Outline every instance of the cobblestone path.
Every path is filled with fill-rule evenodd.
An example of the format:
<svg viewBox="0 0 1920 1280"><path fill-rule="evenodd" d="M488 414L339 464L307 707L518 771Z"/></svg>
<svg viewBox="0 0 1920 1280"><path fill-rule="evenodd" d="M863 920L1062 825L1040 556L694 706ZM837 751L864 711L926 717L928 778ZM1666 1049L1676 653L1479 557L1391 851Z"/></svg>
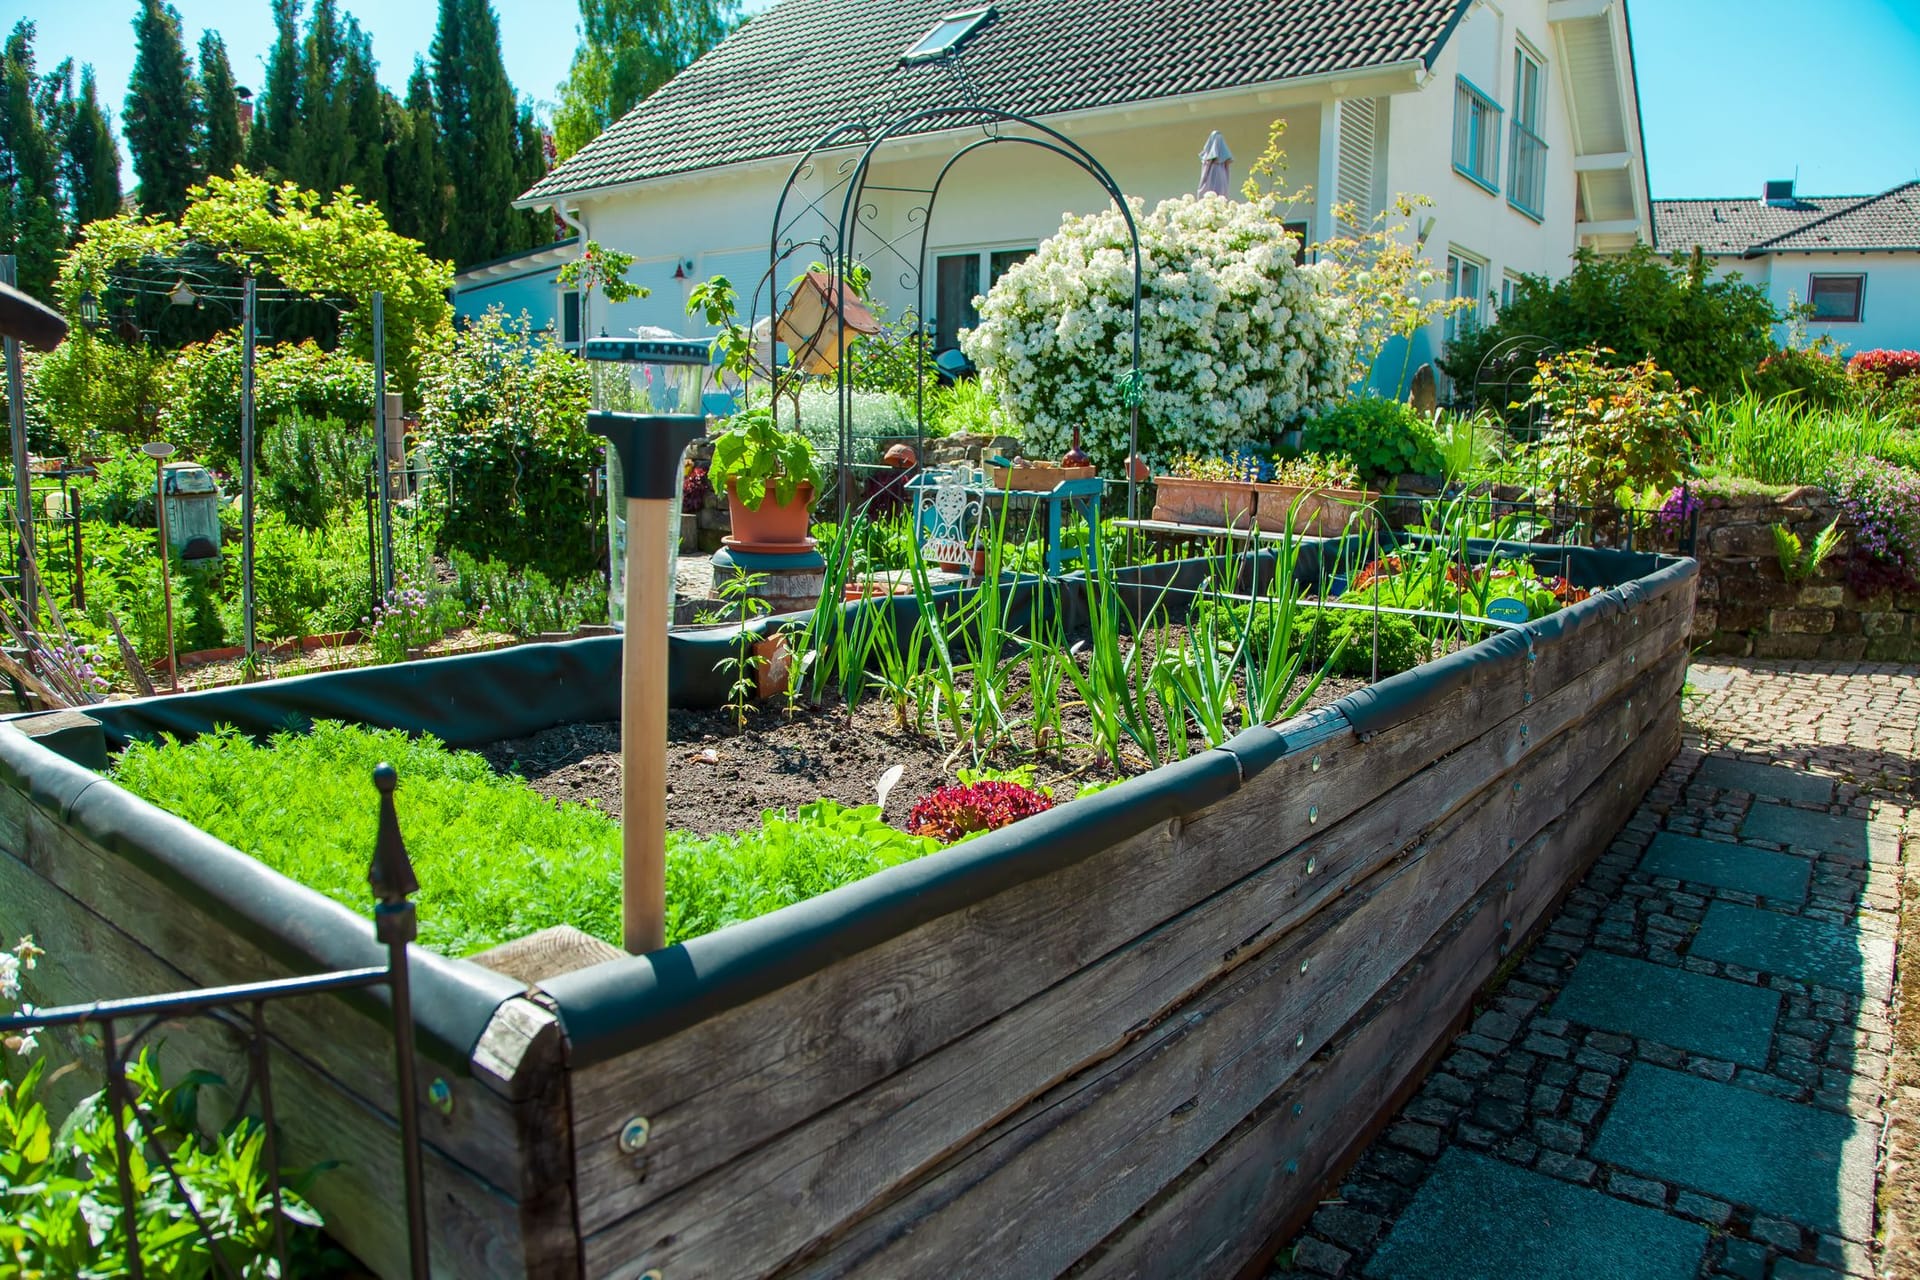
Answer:
<svg viewBox="0 0 1920 1280"><path fill-rule="evenodd" d="M1485 992L1470 1025L1276 1264L1274 1274L1396 1279L1689 1280L1693 1277L1800 1280L1874 1276L1875 1198L1888 1072L1903 832L1910 852L1920 841L1920 817L1909 825L1920 696L1914 668L1873 664L1787 663L1693 667L1686 743L1628 825L1502 985Z"/></svg>

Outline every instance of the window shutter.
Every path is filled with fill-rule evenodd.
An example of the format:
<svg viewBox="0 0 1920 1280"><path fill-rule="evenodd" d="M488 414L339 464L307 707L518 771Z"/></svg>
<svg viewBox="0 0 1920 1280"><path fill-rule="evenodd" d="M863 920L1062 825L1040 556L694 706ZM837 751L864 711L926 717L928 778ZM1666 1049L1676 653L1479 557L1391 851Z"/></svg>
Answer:
<svg viewBox="0 0 1920 1280"><path fill-rule="evenodd" d="M1374 185L1377 108L1375 99L1343 99L1338 106L1338 146L1336 188L1336 200L1353 206L1356 220L1342 223L1342 231L1357 236L1365 233L1375 212Z"/></svg>

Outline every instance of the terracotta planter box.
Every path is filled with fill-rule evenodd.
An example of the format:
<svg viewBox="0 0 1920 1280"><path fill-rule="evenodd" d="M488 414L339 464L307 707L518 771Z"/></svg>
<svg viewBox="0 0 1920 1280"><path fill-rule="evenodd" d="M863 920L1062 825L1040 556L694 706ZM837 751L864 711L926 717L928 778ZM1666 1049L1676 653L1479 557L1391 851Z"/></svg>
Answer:
<svg viewBox="0 0 1920 1280"><path fill-rule="evenodd" d="M1159 521L1219 528L1247 529L1252 526L1257 502L1256 486L1249 482L1198 480L1162 475L1154 480L1156 495L1152 518Z"/></svg>
<svg viewBox="0 0 1920 1280"><path fill-rule="evenodd" d="M1372 527L1373 505L1379 496L1376 492L1341 488L1321 488L1311 489L1275 484L1259 484L1255 526L1261 532L1285 532L1290 522L1296 536L1334 537Z"/></svg>

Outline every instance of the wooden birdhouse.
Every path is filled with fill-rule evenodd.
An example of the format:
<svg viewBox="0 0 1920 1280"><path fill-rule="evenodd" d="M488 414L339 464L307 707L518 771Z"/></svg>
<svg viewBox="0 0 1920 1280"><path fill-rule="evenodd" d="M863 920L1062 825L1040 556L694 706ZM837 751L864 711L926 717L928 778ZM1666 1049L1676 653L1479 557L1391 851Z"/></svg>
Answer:
<svg viewBox="0 0 1920 1280"><path fill-rule="evenodd" d="M826 374L835 371L849 346L860 334L876 334L881 326L866 305L840 281L824 271L810 271L796 284L792 299L776 321L775 334L789 349L794 367L808 374Z"/></svg>

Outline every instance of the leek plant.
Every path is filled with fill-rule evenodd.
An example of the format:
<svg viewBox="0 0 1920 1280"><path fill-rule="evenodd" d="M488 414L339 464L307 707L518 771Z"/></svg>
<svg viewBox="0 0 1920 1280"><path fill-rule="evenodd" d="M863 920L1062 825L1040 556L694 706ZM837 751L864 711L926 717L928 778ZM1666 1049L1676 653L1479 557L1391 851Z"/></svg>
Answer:
<svg viewBox="0 0 1920 1280"><path fill-rule="evenodd" d="M1139 631L1124 624L1132 620L1120 590L1111 556L1102 556L1085 578L1090 641L1075 649L1087 660L1084 671L1078 662L1068 662L1064 670L1091 720L1094 749L1109 758L1118 770L1130 769L1123 752L1130 743L1153 768L1161 764L1161 750L1150 710L1153 698L1150 666L1142 670L1148 648L1140 644L1122 645L1122 631ZM1147 617L1158 614L1169 588L1163 587Z"/></svg>

